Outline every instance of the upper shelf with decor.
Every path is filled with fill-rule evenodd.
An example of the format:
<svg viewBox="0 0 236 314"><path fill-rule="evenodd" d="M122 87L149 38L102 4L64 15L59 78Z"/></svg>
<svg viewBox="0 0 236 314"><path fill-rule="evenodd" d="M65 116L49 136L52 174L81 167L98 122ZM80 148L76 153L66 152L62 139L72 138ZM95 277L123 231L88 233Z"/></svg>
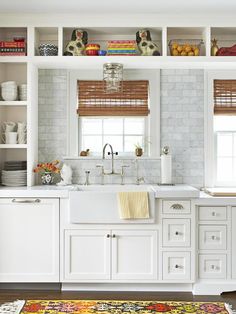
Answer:
<svg viewBox="0 0 236 314"><path fill-rule="evenodd" d="M1 28L0 29L0 56L26 56L27 54L27 28L17 27L3 27Z"/></svg>
<svg viewBox="0 0 236 314"><path fill-rule="evenodd" d="M185 26L129 27L107 27L57 26L40 26L36 27L0 27L0 41L2 45L0 52L4 45L12 46L6 55L0 55L0 62L30 62L38 66L53 67L61 67L61 63L67 67L80 66L84 68L99 67L102 63L109 62L123 62L126 67L133 68L137 67L142 68L150 68L178 66L204 67L215 66L223 67L224 64L230 67L232 66L236 67L235 61L236 51L236 27L225 27L193 26L189 27ZM18 45L21 46L22 51L15 54Z"/></svg>
<svg viewBox="0 0 236 314"><path fill-rule="evenodd" d="M92 56L135 56L143 55L154 56L162 55L162 28L144 28L145 32L142 29L130 27L101 27L99 28L63 28L63 54L67 56L83 55Z"/></svg>

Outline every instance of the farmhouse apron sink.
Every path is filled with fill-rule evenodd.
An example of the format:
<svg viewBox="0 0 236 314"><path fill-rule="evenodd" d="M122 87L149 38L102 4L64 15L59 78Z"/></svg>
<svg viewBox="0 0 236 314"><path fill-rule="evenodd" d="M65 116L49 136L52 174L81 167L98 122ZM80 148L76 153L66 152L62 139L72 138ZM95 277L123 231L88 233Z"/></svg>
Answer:
<svg viewBox="0 0 236 314"><path fill-rule="evenodd" d="M143 185L138 186L136 185L104 185L93 185L89 186L78 186L78 191L69 191L69 204L70 222L75 224L82 223L120 223L130 223L134 224L141 223L154 223L155 219L155 193L151 186ZM139 191L148 191L149 201L150 219L120 219L119 215L118 200L117 196L118 192L125 192L128 191L132 192Z"/></svg>

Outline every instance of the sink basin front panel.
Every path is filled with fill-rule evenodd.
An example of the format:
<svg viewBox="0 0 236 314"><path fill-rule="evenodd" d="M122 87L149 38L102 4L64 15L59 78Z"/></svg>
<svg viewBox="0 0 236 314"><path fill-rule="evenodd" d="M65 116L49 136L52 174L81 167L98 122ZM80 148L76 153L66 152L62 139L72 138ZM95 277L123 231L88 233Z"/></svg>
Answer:
<svg viewBox="0 0 236 314"><path fill-rule="evenodd" d="M100 224L106 223L125 224L130 223L134 224L143 223L155 223L155 199L153 191L149 192L149 201L150 219L120 219L119 214L117 192L87 191L83 191L71 191L69 194L70 218L70 223L74 223L78 224L85 223L91 224L102 223Z"/></svg>

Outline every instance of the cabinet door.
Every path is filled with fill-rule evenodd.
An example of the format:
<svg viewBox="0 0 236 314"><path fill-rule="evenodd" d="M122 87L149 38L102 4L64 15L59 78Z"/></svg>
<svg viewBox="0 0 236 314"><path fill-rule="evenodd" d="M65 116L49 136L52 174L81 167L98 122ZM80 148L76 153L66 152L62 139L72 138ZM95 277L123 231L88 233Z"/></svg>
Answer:
<svg viewBox="0 0 236 314"><path fill-rule="evenodd" d="M232 210L232 278L236 279L236 246L235 242L236 236L236 207L233 207Z"/></svg>
<svg viewBox="0 0 236 314"><path fill-rule="evenodd" d="M226 255L222 254L200 254L199 257L199 278L202 279L226 279L227 267L227 262Z"/></svg>
<svg viewBox="0 0 236 314"><path fill-rule="evenodd" d="M163 247L189 247L191 242L190 235L190 219L163 219Z"/></svg>
<svg viewBox="0 0 236 314"><path fill-rule="evenodd" d="M119 280L136 280L140 279L147 280L152 280L157 279L157 252L158 248L157 239L157 231L145 230L147 231L127 230L112 230L112 279Z"/></svg>
<svg viewBox="0 0 236 314"><path fill-rule="evenodd" d="M20 199L0 199L0 282L59 282L59 200L55 199Z"/></svg>
<svg viewBox="0 0 236 314"><path fill-rule="evenodd" d="M191 253L189 252L163 252L163 280L185 280L187 281L191 279Z"/></svg>
<svg viewBox="0 0 236 314"><path fill-rule="evenodd" d="M65 265L64 274L65 280L75 281L80 280L101 280L110 279L110 249L111 243L110 234L110 230L65 230Z"/></svg>
<svg viewBox="0 0 236 314"><path fill-rule="evenodd" d="M227 228L226 226L216 225L199 225L199 249L202 250L226 250L227 246L227 238L226 236L227 232Z"/></svg>

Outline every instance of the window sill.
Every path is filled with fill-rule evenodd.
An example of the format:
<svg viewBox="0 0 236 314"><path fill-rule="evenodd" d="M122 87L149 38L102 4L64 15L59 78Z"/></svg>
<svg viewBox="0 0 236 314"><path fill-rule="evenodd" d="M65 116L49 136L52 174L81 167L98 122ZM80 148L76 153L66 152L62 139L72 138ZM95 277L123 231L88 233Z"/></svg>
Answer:
<svg viewBox="0 0 236 314"><path fill-rule="evenodd" d="M154 157L148 156L143 156L139 157L131 156L118 156L120 157L115 157L114 160L137 160L135 159L142 160L159 160L161 159L160 156L152 156ZM66 160L103 160L103 158L99 156L84 156L86 157L78 156L64 156L63 159ZM109 159L111 158L107 158L105 159Z"/></svg>

